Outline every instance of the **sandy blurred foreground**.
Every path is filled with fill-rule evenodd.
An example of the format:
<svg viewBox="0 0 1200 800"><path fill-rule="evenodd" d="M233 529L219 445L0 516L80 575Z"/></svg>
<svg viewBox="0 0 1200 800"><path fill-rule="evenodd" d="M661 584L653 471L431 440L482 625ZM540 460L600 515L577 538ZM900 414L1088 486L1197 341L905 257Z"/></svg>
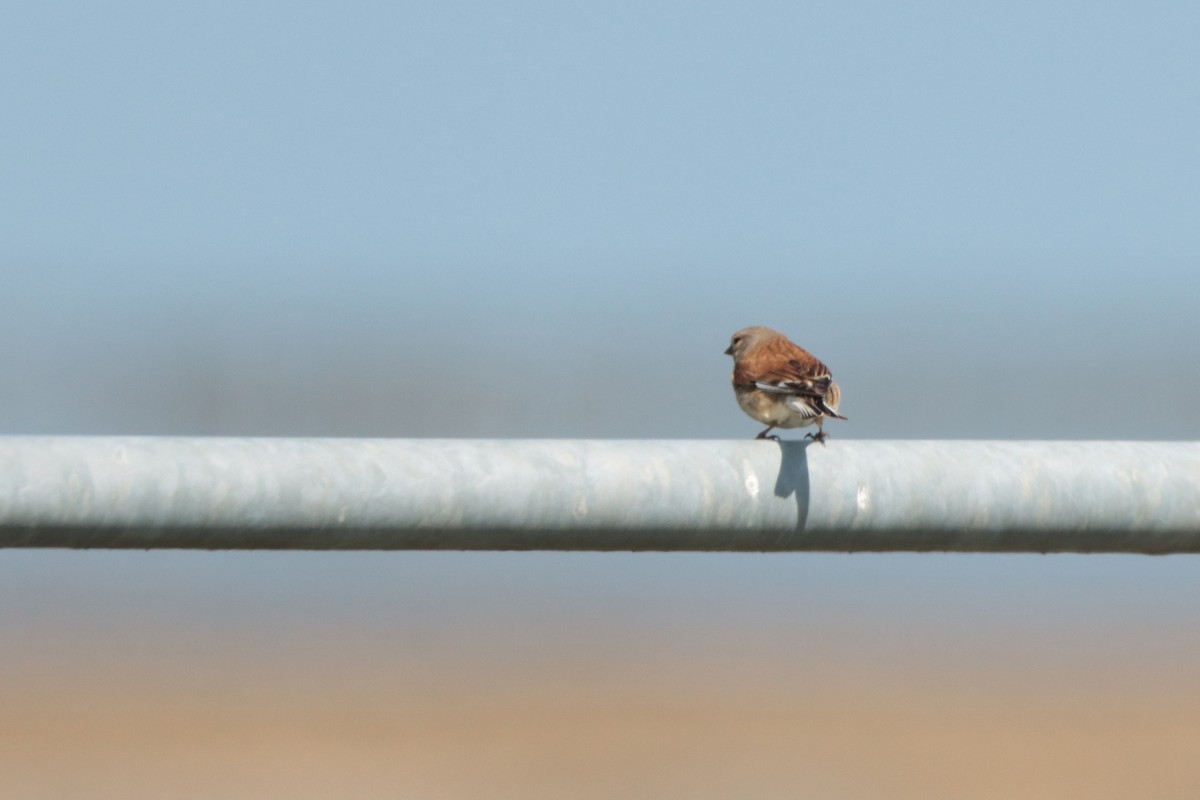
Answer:
<svg viewBox="0 0 1200 800"><path fill-rule="evenodd" d="M979 797L1197 797L1200 730L1194 717L1166 708L1045 708L1037 697L1010 696L1007 708L961 711L937 707L944 697L909 697L903 709L879 709L846 697L792 697L767 709L766 697L749 709L732 698L683 693L666 701L634 686L582 690L575 699L519 690L472 704L446 687L444 696L412 700L394 687L362 687L379 693L335 710L297 698L234 692L207 697L159 696L154 703L134 701L130 689L104 685L65 704L61 698L7 696L2 761L6 797L124 798L569 797Z"/></svg>
<svg viewBox="0 0 1200 800"><path fill-rule="evenodd" d="M483 638L477 650L448 648L432 658L395 642L369 641L332 633L323 641L278 646L204 631L176 631L141 638L78 635L69 641L36 641L23 653L9 651L0 688L0 780L5 798L529 798L672 797L955 798L1192 798L1200 796L1200 727L1194 675L1159 669L1150 681L1135 664L1088 673L1078 665L1046 673L996 662L945 666L854 662L741 641L728 652L650 643L618 651Z"/></svg>

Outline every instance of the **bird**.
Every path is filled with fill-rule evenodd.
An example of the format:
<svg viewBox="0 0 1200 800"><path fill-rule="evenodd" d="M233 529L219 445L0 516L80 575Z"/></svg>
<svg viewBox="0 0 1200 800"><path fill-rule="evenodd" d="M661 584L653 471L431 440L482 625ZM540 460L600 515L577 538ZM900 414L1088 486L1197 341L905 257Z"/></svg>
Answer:
<svg viewBox="0 0 1200 800"><path fill-rule="evenodd" d="M841 397L840 387L833 382L829 368L811 353L797 345L780 332L764 326L751 326L733 333L726 355L734 357L732 381L737 401L744 412L756 420L769 426L755 438L778 440L779 436L767 436L775 428L793 428L816 424L817 432L805 436L823 444L827 437L822 426L827 418L848 419L837 412Z"/></svg>

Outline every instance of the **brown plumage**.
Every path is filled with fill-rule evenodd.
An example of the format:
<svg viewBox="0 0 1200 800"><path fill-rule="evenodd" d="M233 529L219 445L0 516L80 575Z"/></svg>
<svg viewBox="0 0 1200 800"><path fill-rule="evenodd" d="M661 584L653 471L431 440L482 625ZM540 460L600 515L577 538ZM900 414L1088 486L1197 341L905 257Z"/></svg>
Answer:
<svg viewBox="0 0 1200 800"><path fill-rule="evenodd" d="M725 353L734 357L733 385L739 405L749 416L769 426L756 437L765 439L773 428L793 428L816 424L818 432L807 436L823 443L827 437L822 428L825 418L847 419L836 412L840 402L840 389L832 380L828 367L809 352L795 344L781 333L763 326L754 326L735 332Z"/></svg>

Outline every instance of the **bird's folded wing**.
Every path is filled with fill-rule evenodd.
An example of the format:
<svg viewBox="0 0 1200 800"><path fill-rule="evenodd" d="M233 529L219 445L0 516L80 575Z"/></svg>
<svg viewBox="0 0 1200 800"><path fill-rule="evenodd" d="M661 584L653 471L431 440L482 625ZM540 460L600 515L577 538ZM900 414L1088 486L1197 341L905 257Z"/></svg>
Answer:
<svg viewBox="0 0 1200 800"><path fill-rule="evenodd" d="M752 381L756 388L771 393L824 397L829 390L832 380L828 368L816 358L791 360L760 365L767 368L758 370Z"/></svg>
<svg viewBox="0 0 1200 800"><path fill-rule="evenodd" d="M790 395L801 395L815 397L822 397L827 393L830 380L827 376L826 378L817 380L787 381L773 381L765 380L755 381L754 386L758 389L770 393Z"/></svg>

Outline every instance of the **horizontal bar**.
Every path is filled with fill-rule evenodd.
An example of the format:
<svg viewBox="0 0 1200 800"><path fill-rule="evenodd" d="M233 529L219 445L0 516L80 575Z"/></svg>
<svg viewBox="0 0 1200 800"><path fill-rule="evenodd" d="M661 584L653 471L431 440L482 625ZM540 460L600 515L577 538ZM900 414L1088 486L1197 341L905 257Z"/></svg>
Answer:
<svg viewBox="0 0 1200 800"><path fill-rule="evenodd" d="M828 440L826 447L803 441L672 441L281 439L114 437L0 437L0 547L275 549L664 550L729 551L1200 552L1200 443Z"/></svg>

